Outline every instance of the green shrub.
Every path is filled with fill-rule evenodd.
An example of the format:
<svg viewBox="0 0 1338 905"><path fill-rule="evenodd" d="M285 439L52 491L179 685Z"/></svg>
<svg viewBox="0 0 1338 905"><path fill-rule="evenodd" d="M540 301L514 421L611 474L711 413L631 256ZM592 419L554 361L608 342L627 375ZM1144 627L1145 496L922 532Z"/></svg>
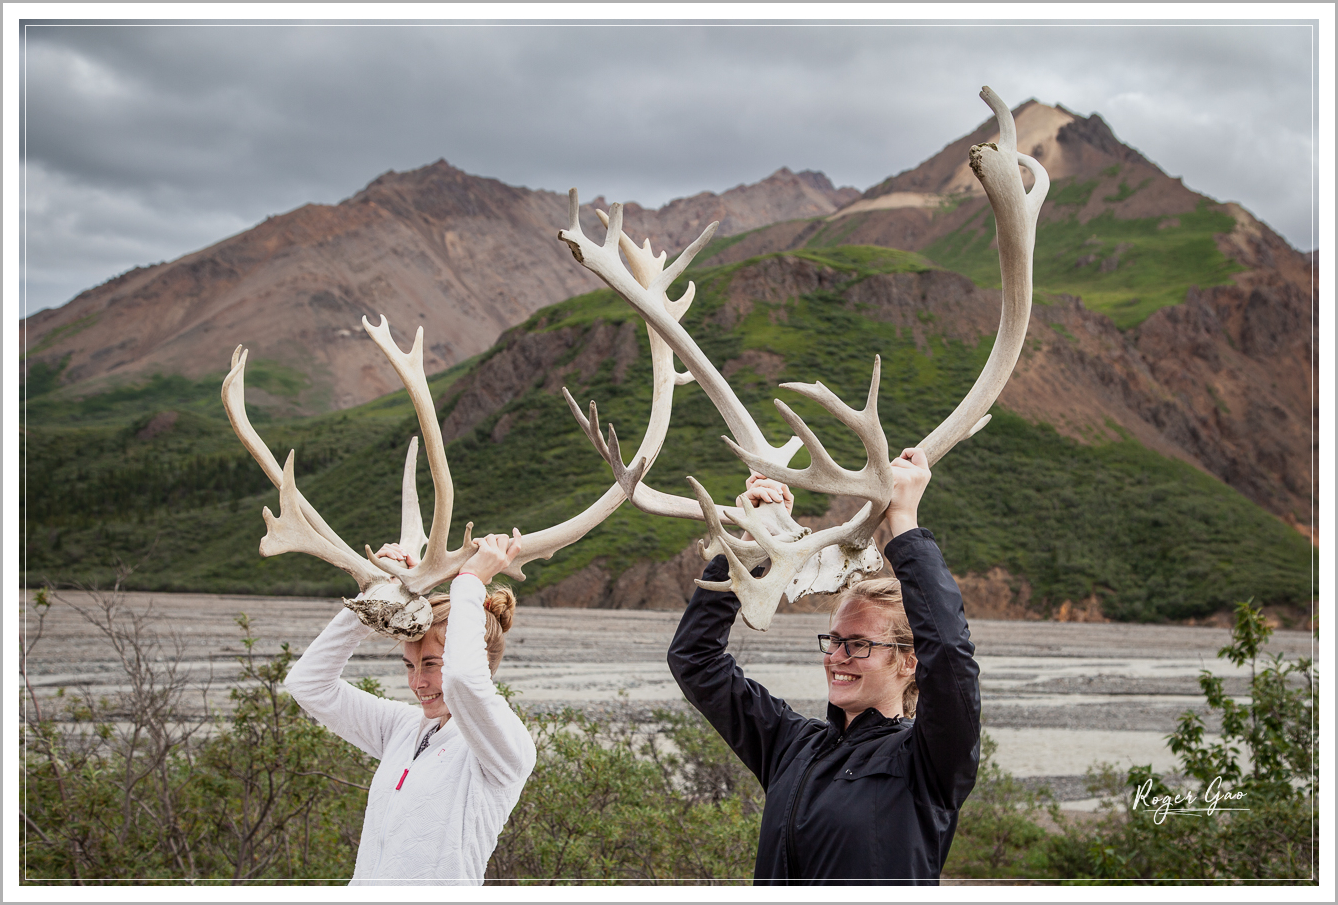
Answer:
<svg viewBox="0 0 1338 905"><path fill-rule="evenodd" d="M1317 884L1318 700L1313 661L1306 657L1287 662L1280 655L1260 656L1271 631L1260 609L1247 602L1238 604L1231 642L1218 653L1238 666L1250 664L1249 700L1243 704L1225 695L1222 680L1204 669L1199 679L1208 708L1221 713L1222 733L1219 742L1205 741L1203 719L1187 711L1169 741L1187 781L1173 783L1147 766L1135 767L1121 778L1109 770L1094 777L1094 788L1121 795L1124 805L1109 807L1107 817L1091 827L1073 827L1053 845L1052 864L1060 877L1122 882L1236 882L1248 880Z"/></svg>
<svg viewBox="0 0 1338 905"><path fill-rule="evenodd" d="M31 686L21 738L23 781L20 788L22 882L79 884L218 881L230 883L265 881L345 882L352 872L369 782L376 761L309 719L280 687L293 657L286 644L275 659L257 661L247 619L241 616L246 653L240 657L241 673L231 691L232 715L200 714L185 701L196 690L184 669L183 646L166 642L148 629L151 613L130 613L115 592L98 596L96 606L77 609L101 630L125 670L127 690L102 699L62 694L63 714L45 713ZM41 636L50 598L41 592L34 607L38 627L24 651L24 663ZM373 682L361 686L376 693Z"/></svg>
<svg viewBox="0 0 1338 905"><path fill-rule="evenodd" d="M975 786L959 813L959 822L949 855L942 869L943 878L983 879L1016 878L1043 879L1054 877L1049 858L1049 835L1039 822L1047 813L1053 821L1058 820L1058 805L1047 790L1030 790L994 761L997 743L982 731L980 763Z"/></svg>
<svg viewBox="0 0 1338 905"><path fill-rule="evenodd" d="M761 815L762 793L757 783L700 716L657 710L646 723L595 720L575 709L551 713L521 713L537 739L538 763L500 838L487 870L489 882L553 884L564 881L586 883L698 881L715 883L751 880Z"/></svg>

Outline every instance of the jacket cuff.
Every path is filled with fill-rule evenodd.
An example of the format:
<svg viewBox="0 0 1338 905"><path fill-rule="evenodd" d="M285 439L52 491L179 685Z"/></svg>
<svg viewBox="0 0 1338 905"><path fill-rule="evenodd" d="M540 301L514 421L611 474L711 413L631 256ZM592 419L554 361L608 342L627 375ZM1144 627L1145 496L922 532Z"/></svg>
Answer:
<svg viewBox="0 0 1338 905"><path fill-rule="evenodd" d="M934 548L938 552L936 541L932 532L925 528L917 527L893 538L884 548L884 553L886 560L895 572L899 562L903 562L918 549L923 549L926 544Z"/></svg>
<svg viewBox="0 0 1338 905"><path fill-rule="evenodd" d="M723 581L730 578L728 559L724 554L719 554L710 561L703 572L702 580L713 581ZM766 572L766 564L764 563L749 572L754 577L760 577Z"/></svg>
<svg viewBox="0 0 1338 905"><path fill-rule="evenodd" d="M708 563L702 575L702 580L711 581L722 581L729 578L729 567L727 557L723 554L719 554Z"/></svg>

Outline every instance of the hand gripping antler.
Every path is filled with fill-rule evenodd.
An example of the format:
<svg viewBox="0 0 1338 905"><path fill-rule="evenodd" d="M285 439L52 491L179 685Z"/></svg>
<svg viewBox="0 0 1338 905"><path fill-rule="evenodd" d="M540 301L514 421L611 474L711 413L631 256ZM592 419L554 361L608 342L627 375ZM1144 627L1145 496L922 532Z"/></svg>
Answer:
<svg viewBox="0 0 1338 905"><path fill-rule="evenodd" d="M1048 174L1037 161L1016 151L1016 127L1008 106L986 86L979 94L994 111L1000 130L1000 141L972 147L969 162L985 191L996 217L1003 291L1000 325L993 349L975 384L951 415L919 443L932 466L958 443L981 429L989 422L988 410L1000 394L1015 365L1025 339L1032 298L1032 262L1037 218L1049 187ZM868 463L857 473L838 466L806 424L781 400L774 403L809 451L813 463L801 471L730 442L731 448L750 468L771 478L819 492L862 496L872 504L842 528L840 547L853 550L871 538L897 491L876 406L880 375L880 359L876 357L865 409L856 413L820 383L781 385L815 401L859 435L868 453ZM772 554L772 571L759 581L731 561L731 585L746 607L757 609L781 581L770 574L783 562L783 572L796 574L789 588L819 590L850 579L863 568L849 569L840 556L828 556L828 564L794 563L806 547L794 546L792 552L782 550L783 560ZM1026 166L1036 179L1031 193L1025 192L1017 165ZM805 582L800 572L812 573L814 580ZM761 535L750 526L749 531L761 541ZM713 546L720 541L713 529Z"/></svg>
<svg viewBox="0 0 1338 905"><path fill-rule="evenodd" d="M881 569L881 558L869 541L896 494L896 484L877 410L881 363L876 357L865 407L856 412L820 383L782 385L816 402L859 435L869 458L857 473L837 465L808 426L784 402L775 401L781 414L810 453L812 463L804 469L789 468L792 444L777 449L766 443L756 425L722 377L677 322L670 326L653 306L638 298L607 252L617 234L625 252L636 247L621 232L621 207L611 208L609 236L601 248L581 235L573 190L571 227L558 235L572 247L573 254L628 300L683 360L720 411L735 436L723 438L754 472L812 491L860 496L870 502L849 523L814 534L768 524L744 500L733 510L715 506L694 480L699 512L708 524L712 541L703 547L705 556L724 552L731 563L731 586L740 597L748 624L764 630L782 594L791 599L805 593L835 591L861 575ZM989 421L988 411L1012 372L1025 337L1031 299L1031 262L1036 220L1049 185L1048 176L1036 160L1016 152L1016 128L1007 106L987 86L980 94L994 111L1000 127L1000 142L972 147L970 159L994 210L998 227L1003 298L999 336L977 383L950 416L922 442L932 464ZM644 510L683 517L683 499L633 486L633 502ZM725 533L725 519L745 527L758 540L746 543ZM1025 165L1036 178L1030 195L1023 190L1017 164ZM772 568L757 580L748 570L769 556ZM616 457L615 446L591 437L606 460ZM714 225L688 250L693 255L710 238ZM692 255L685 252L664 287L680 272ZM591 262L596 251L604 251L605 260ZM631 480L635 470L626 470L623 481ZM720 590L721 583L704 583Z"/></svg>

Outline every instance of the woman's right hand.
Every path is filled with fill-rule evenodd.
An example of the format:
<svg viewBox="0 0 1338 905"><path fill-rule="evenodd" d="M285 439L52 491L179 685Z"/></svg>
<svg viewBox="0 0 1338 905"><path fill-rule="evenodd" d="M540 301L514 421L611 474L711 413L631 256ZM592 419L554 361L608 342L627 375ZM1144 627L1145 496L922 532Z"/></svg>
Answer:
<svg viewBox="0 0 1338 905"><path fill-rule="evenodd" d="M746 482L746 489L744 495L754 507L766 503L784 503L787 513L792 512L794 501L793 495L787 485L772 479L756 474L751 474ZM754 539L745 531L741 539L747 541Z"/></svg>
<svg viewBox="0 0 1338 905"><path fill-rule="evenodd" d="M492 534L480 539L475 539L476 551L460 570L473 574L486 586L500 572L507 568L519 553L521 549L521 534L518 529L513 529L512 537L502 534Z"/></svg>

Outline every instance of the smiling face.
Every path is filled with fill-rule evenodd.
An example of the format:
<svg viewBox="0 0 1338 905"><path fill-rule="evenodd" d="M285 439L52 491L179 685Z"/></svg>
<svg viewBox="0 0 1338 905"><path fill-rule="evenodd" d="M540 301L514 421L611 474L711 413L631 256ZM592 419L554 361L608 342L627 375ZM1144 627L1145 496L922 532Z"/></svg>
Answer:
<svg viewBox="0 0 1338 905"><path fill-rule="evenodd" d="M853 658L847 656L844 646L833 646L832 651L823 655L830 702L845 711L848 725L861 713L872 706L886 717L903 715L903 693L914 677L915 659L910 651L875 646L868 658ZM894 612L854 598L843 603L834 615L829 632L833 639L861 639L883 642L890 641L888 630Z"/></svg>
<svg viewBox="0 0 1338 905"><path fill-rule="evenodd" d="M449 717L450 713L442 697L442 676L444 641L444 632L434 626L421 640L403 643L403 657L410 689L414 692L423 707L424 715L429 718Z"/></svg>

